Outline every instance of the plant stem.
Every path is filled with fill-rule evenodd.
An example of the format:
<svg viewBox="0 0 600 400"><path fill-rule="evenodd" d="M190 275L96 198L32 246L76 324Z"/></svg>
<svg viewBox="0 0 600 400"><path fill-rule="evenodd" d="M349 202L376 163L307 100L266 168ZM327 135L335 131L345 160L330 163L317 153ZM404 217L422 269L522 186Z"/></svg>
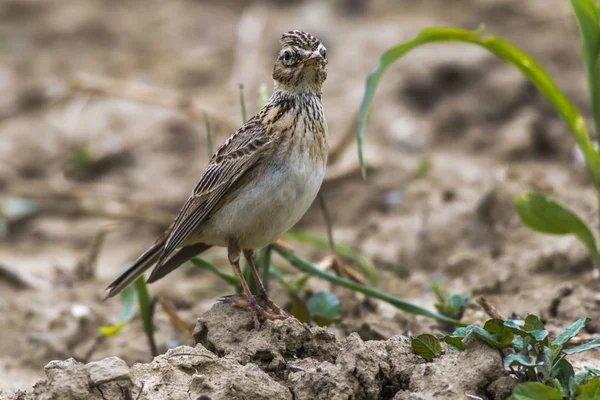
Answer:
<svg viewBox="0 0 600 400"><path fill-rule="evenodd" d="M309 262L297 256L291 251L276 244L274 244L272 248L295 267L306 273L319 277L335 284L383 301L387 302L404 311L417 315L421 315L458 326L467 326L464 323L418 306L402 299L395 297L374 289L366 287L349 280L337 276L321 270L317 268Z"/></svg>

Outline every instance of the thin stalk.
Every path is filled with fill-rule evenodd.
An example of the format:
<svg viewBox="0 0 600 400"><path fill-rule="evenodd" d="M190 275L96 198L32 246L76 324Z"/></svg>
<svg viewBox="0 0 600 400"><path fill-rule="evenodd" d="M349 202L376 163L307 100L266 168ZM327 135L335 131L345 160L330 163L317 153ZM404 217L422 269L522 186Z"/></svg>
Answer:
<svg viewBox="0 0 600 400"><path fill-rule="evenodd" d="M244 87L241 83L239 86L240 92L240 103L242 119L242 123L245 124L247 121L247 113L245 101L244 96Z"/></svg>
<svg viewBox="0 0 600 400"><path fill-rule="evenodd" d="M205 111L204 114L204 121L206 137L208 155L209 159L212 158L213 154L214 154L213 147L211 131L211 126L207 115Z"/></svg>
<svg viewBox="0 0 600 400"><path fill-rule="evenodd" d="M387 294L372 288L366 287L349 280L337 276L321 270L317 268L309 262L297 256L291 251L274 243L273 249L294 266L300 270L311 275L319 277L335 284L383 301L387 302L404 311L417 315L421 315L458 326L466 326L466 324L438 313L425 309L402 299Z"/></svg>

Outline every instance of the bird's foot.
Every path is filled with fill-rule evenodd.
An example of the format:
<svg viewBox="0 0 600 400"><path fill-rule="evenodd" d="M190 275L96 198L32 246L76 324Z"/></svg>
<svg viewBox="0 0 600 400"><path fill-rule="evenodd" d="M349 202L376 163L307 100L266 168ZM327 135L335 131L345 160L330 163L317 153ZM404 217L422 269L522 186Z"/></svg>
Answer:
<svg viewBox="0 0 600 400"><path fill-rule="evenodd" d="M253 296L249 299L245 294L240 294L225 296L221 297L218 301L229 304L235 307L250 308L253 315L254 324L256 329L259 330L260 326L259 317L270 320L279 320L287 318L289 315L273 302L266 294L264 294ZM269 307L273 312L269 312L265 308Z"/></svg>

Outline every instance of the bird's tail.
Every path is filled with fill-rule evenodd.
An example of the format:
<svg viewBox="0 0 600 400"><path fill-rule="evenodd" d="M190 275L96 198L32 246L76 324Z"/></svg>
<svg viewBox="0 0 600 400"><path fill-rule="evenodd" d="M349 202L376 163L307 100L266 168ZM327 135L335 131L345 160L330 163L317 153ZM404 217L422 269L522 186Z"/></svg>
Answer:
<svg viewBox="0 0 600 400"><path fill-rule="evenodd" d="M163 251L166 240L166 238L161 238L145 252L125 271L119 276L107 287L108 293L104 299L105 300L118 294L137 279L147 270L158 261ZM168 259L163 262L155 268L147 282L151 283L163 277L196 255L210 248L211 246L200 243L190 246L184 247Z"/></svg>

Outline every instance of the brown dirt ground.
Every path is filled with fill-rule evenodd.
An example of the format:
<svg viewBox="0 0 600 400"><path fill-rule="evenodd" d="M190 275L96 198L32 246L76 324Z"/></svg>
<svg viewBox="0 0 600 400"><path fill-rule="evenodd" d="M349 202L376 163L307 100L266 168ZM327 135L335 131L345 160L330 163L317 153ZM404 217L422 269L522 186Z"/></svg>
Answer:
<svg viewBox="0 0 600 400"><path fill-rule="evenodd" d="M43 209L37 216L12 223L7 237L0 243L0 264L23 274L34 288L22 290L0 279L0 390L28 389L45 374L43 368L50 360L72 358L85 362L117 355L129 364L150 359L137 321L111 340L98 341L98 326L116 323L121 307L118 301L101 302L104 287L117 272L150 244L189 193L207 161L203 123L174 109L111 96L69 91L69 78L80 72L142 83L193 97L212 121L214 141L220 144L240 123L238 84L243 82L249 110L257 110L259 85L271 82L270 72L279 34L292 28L311 31L327 45L330 62L324 97L333 155L322 191L332 212L336 240L352 245L376 264L381 275L380 289L431 308L435 301L430 283L442 279L448 291L483 294L506 316L540 315L553 333L585 315L593 319L585 334L594 335L600 330L600 285L585 249L572 237L542 237L521 226L511 204L515 196L527 190L541 191L559 199L598 225L594 189L585 169L573 160L573 139L546 101L517 72L480 49L463 45L432 46L420 49L389 69L380 85L370 115L365 150L370 172L366 181L360 177L352 131L366 76L384 50L415 35L421 27L446 24L472 29L485 22L487 31L511 41L540 61L570 98L589 115L578 37L566 3L504 0L414 1L157 1L5 0L0 5L0 195L34 197ZM401 333L439 332L436 322L403 314L385 304L366 308L363 301L339 289L347 316L335 333L341 339L356 330L365 339L386 339ZM190 325L230 288L213 277L181 270L152 287L153 292L170 298ZM105 160L84 180L72 176L72 149L86 143ZM193 344L194 340L175 329L161 311L157 313L157 340L162 353L175 344ZM88 255L99 229L111 228L101 249L94 279L79 279L75 271ZM324 235L325 228L318 206L314 206L297 227ZM599 351L572 358L577 366L600 367ZM300 254L316 262L328 253L293 244ZM464 317L469 324L484 320L487 316L473 304ZM422 179L414 176L420 161L431 160L432 171ZM226 269L225 253L217 248L208 254L212 261ZM550 303L566 289L569 293L553 311ZM311 288L329 288L313 278ZM275 287L275 299L285 300Z"/></svg>

